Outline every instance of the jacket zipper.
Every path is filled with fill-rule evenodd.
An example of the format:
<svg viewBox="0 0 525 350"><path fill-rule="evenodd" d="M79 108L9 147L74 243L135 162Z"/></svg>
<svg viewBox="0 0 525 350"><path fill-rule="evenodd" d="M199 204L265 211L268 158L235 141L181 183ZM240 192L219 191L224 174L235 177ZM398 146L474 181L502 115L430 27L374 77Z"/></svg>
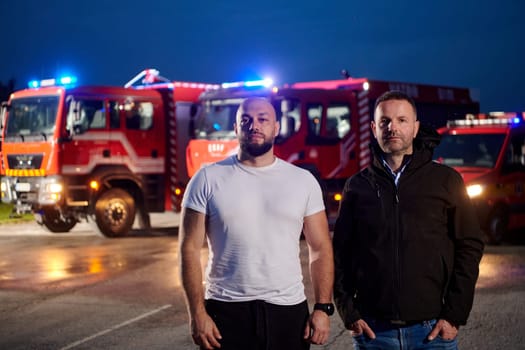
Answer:
<svg viewBox="0 0 525 350"><path fill-rule="evenodd" d="M399 305L400 285L401 275L400 256L401 236L400 238L399 197L398 187L393 182L392 184L394 187L394 202L393 204L395 225L394 230L394 238L392 243L394 251L394 266L395 272L393 284L394 290L396 294L395 297L396 302L394 311L396 316L395 319L400 319L400 311L398 305Z"/></svg>
<svg viewBox="0 0 525 350"><path fill-rule="evenodd" d="M399 196L398 187L389 175L389 183L393 188L393 217L395 221L394 228L394 236L392 240L392 247L394 252L393 257L394 274L392 283L393 285L393 290L395 294L394 299L396 302L392 311L394 312L394 319L400 319L399 302L400 287L401 273L399 253L401 242L400 232L399 203ZM375 176L372 172L371 177L365 176L365 178L376 192L377 197L380 202L380 206L384 213L384 204L381 200L381 194L380 187L375 178Z"/></svg>

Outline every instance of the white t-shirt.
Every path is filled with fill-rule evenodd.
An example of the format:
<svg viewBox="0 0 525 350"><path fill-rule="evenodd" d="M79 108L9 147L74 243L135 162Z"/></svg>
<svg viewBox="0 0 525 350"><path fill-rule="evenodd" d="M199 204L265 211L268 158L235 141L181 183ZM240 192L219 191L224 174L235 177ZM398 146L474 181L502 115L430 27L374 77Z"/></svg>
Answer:
<svg viewBox="0 0 525 350"><path fill-rule="evenodd" d="M206 270L206 299L213 299L223 301L238 301L261 300L280 305L293 305L306 300L300 261L300 238L304 217L323 211L324 207L321 190L317 181L310 172L277 158L273 164L265 167L251 167L240 164L235 155L220 162L201 168L190 180L183 199L182 205L207 215L207 238L210 249L208 263Z"/></svg>

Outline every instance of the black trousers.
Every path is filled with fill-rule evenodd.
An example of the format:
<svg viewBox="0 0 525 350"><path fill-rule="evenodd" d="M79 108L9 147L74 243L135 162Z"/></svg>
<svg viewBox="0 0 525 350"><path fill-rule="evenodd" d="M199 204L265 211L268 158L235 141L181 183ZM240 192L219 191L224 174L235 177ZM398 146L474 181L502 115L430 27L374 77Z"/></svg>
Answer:
<svg viewBox="0 0 525 350"><path fill-rule="evenodd" d="M285 306L272 304L259 300L244 302L224 302L213 300L206 300L206 310L216 324L221 334L221 350L308 350L310 346L309 342L303 339L304 330L309 317L308 305L306 301L296 305Z"/></svg>

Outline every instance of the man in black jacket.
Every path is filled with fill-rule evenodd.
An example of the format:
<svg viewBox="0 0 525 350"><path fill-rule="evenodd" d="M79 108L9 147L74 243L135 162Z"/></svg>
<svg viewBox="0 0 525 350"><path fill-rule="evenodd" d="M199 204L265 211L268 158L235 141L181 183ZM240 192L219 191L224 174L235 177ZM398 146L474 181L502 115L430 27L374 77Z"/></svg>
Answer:
<svg viewBox="0 0 525 350"><path fill-rule="evenodd" d="M482 236L476 215L469 199L461 176L451 168L432 161L433 148L440 142L437 133L425 133L418 123L414 100L404 93L391 90L377 99L371 128L377 143L373 147L373 161L369 167L349 179L346 183L334 232L335 277L334 296L338 311L347 329L351 329L356 349L457 349L457 334L459 326L465 324L471 309L483 246Z"/></svg>

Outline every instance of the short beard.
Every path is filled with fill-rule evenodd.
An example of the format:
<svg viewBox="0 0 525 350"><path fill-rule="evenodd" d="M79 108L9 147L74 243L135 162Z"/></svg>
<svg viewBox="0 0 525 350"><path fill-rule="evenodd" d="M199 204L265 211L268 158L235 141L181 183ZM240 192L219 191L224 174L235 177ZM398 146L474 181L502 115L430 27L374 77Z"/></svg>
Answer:
<svg viewBox="0 0 525 350"><path fill-rule="evenodd" d="M240 148L241 146L241 149L252 157L257 157L269 152L273 145L274 144L270 142L266 142L260 145L249 143L241 143Z"/></svg>

